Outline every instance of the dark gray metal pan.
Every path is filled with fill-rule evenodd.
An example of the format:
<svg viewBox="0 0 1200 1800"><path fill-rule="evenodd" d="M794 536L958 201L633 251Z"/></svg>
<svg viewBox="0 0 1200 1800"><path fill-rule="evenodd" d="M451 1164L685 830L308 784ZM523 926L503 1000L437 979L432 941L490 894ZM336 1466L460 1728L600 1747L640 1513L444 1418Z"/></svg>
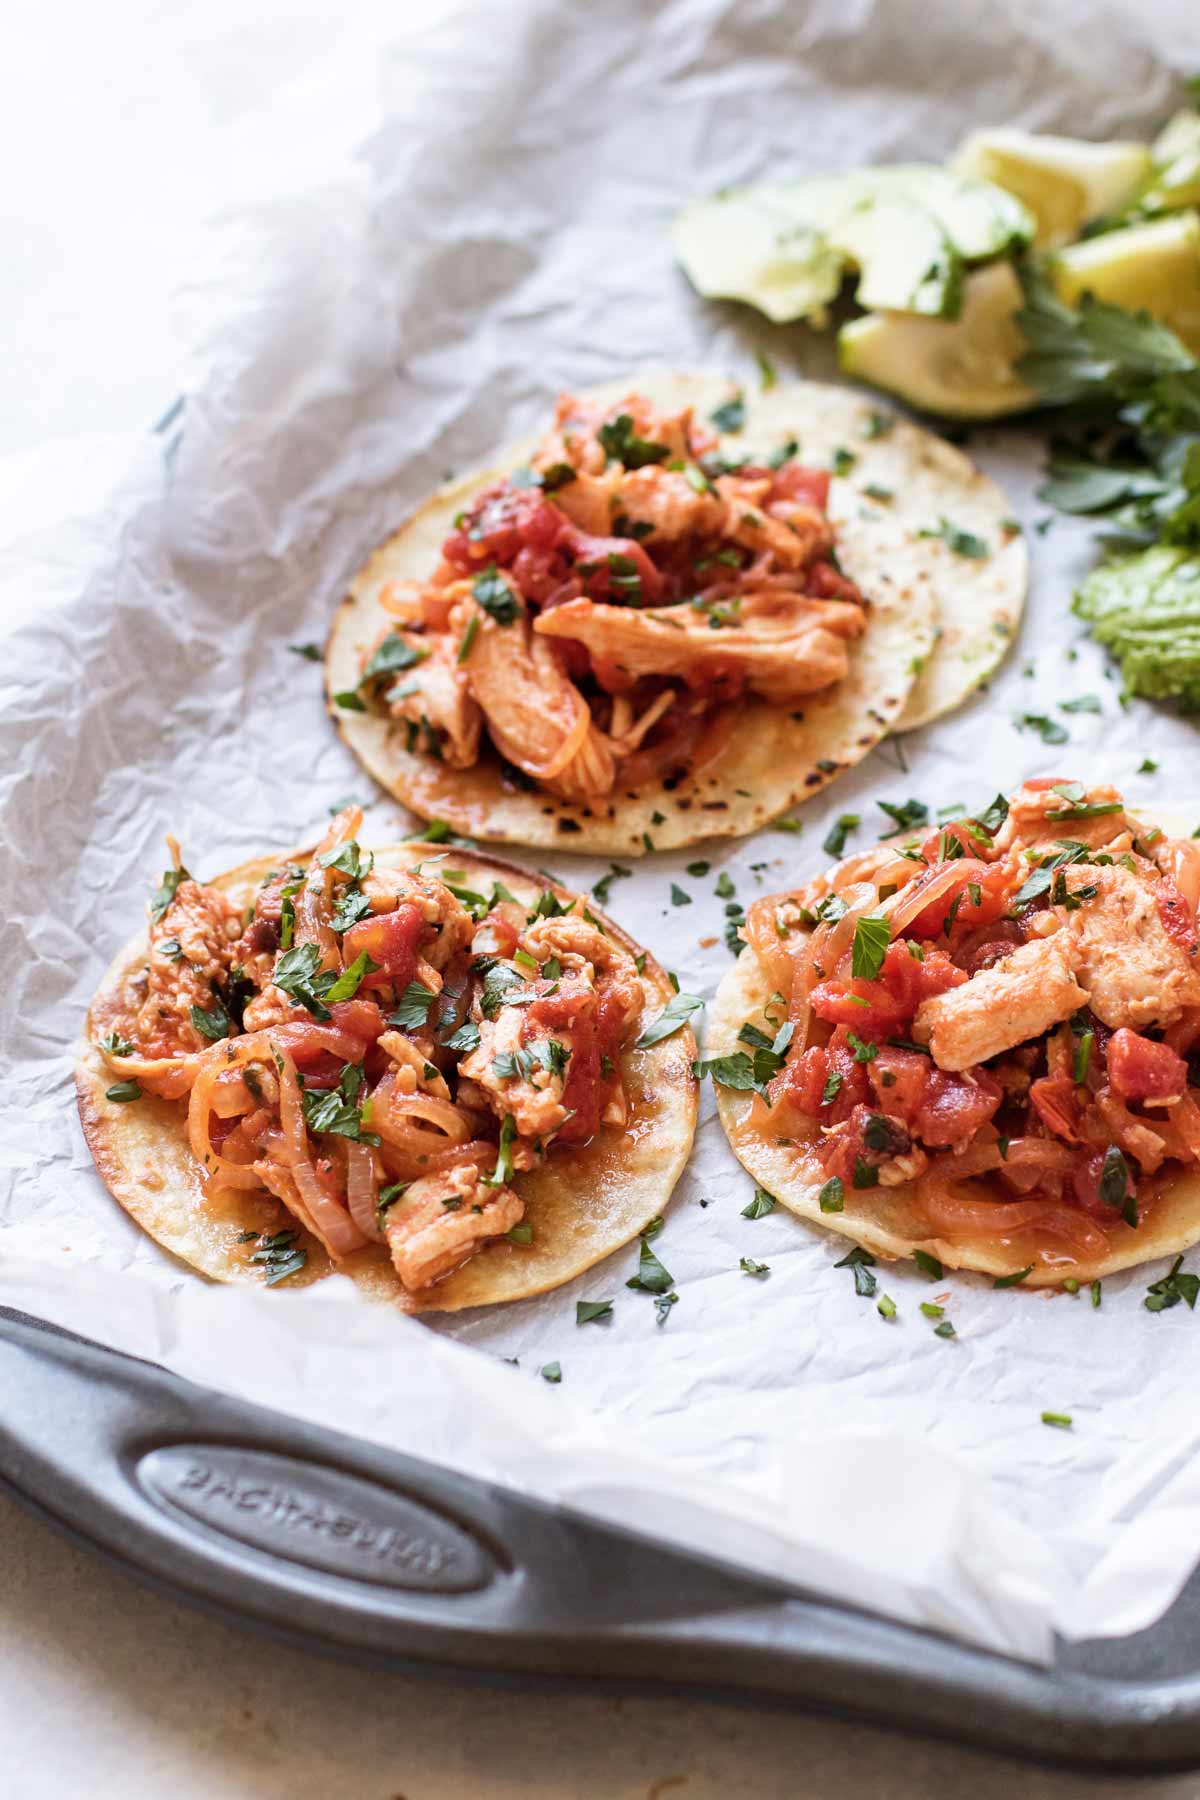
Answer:
<svg viewBox="0 0 1200 1800"><path fill-rule="evenodd" d="M0 1307L0 1480L15 1497L127 1569L190 1600L316 1649L431 1672L691 1690L830 1711L1030 1757L1098 1769L1159 1770L1200 1765L1200 1585L1194 1584L1156 1628L1130 1638L1065 1647L1052 1670L1037 1669L805 1595L710 1560L675 1552L637 1534L599 1525L499 1487L227 1398L130 1358Z"/></svg>

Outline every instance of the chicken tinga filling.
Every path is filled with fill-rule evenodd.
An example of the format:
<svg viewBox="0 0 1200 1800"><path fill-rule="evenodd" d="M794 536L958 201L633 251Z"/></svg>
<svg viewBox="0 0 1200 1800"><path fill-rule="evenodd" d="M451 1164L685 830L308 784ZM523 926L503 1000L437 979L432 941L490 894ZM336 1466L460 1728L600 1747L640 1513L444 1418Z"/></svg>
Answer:
<svg viewBox="0 0 1200 1800"><path fill-rule="evenodd" d="M356 841L361 809L341 811L311 857L270 872L247 911L220 888L195 881L176 858L150 908L149 956L105 1005L99 1050L121 1080L108 1097L134 1101L144 1092L187 1105L187 1136L206 1188L252 1189L273 1197L338 1260L370 1244L384 1245L406 1290L424 1289L493 1241L530 1242L514 1179L563 1147L584 1145L604 1126L624 1127L628 1109L619 1060L637 1030L644 1002L637 959L602 929L583 903L545 888L530 909L498 880L483 895L438 856L404 869L379 865Z"/></svg>
<svg viewBox="0 0 1200 1800"><path fill-rule="evenodd" d="M1138 1227L1177 1174L1200 1159L1200 1107L1188 1081L1200 1079L1200 1015L1200 846L1133 819L1115 789L1048 780L1028 782L1012 799L908 842L893 838L792 893L758 900L749 910L744 934L774 992L762 1027L743 1026L744 1050L714 1069L716 1079L756 1091L748 1128L812 1148L824 1172L822 1210L839 1211L848 1192L908 1185L932 1232L951 1240L1027 1244L1036 1260L1063 1263L1104 1255L1114 1235Z"/></svg>
<svg viewBox="0 0 1200 1800"><path fill-rule="evenodd" d="M729 460L690 408L665 416L636 394L614 407L562 396L550 432L522 468L476 495L444 542L440 564L426 582L389 582L380 600L397 621L364 655L359 692L349 701L400 721L408 749L462 770L476 764L486 737L518 783L539 783L563 798L582 799L704 768L721 753L744 695L787 706L846 677L849 648L866 626L863 596L840 569L827 504L830 475L801 465L791 440L764 461Z"/></svg>

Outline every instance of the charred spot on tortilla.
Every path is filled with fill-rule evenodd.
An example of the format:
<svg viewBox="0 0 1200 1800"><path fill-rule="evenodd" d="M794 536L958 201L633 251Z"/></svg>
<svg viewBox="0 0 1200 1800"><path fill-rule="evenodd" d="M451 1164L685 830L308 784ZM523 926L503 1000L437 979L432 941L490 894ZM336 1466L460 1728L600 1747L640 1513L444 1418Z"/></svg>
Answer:
<svg viewBox="0 0 1200 1800"><path fill-rule="evenodd" d="M865 404L847 390L802 383L747 396L735 454L723 454L709 421L727 385L711 377L662 376L560 400L549 436L512 446L494 468L436 496L366 562L335 622L327 653L328 693L357 692L365 710L331 709L342 737L383 785L423 817L435 810L465 836L538 845L559 834L546 794L592 805L576 847L601 852L631 847L667 786L684 801L716 786L730 801L718 835L738 835L795 804L813 785L802 773L826 757L840 771L859 762L877 740L865 723L891 730L931 668L938 615L983 606L972 564L947 571L944 542L917 539L917 528L945 514L982 533L1011 509L959 454L907 423L856 453L855 465L829 488L829 466L840 441L860 430ZM388 634L425 653L396 685L366 672ZM988 595L1019 611L1026 571L1020 545L992 570ZM860 517L859 482L879 478L897 495L888 516ZM654 841L660 850L695 842L695 828L679 805Z"/></svg>
<svg viewBox="0 0 1200 1800"><path fill-rule="evenodd" d="M706 1054L729 1142L755 1180L799 1216L849 1237L881 1257L914 1256L1036 1287L1087 1281L1200 1243L1200 1097L1190 1084L1200 1037L1200 842L1190 838L1191 821L1169 827L1132 816L1117 790L1049 777L969 814L913 801L884 809L902 829L796 888L751 902L741 934L749 948L724 979L712 1009ZM836 1179L844 1204L834 1213L819 1198ZM775 1049L781 1016L794 1028Z"/></svg>
<svg viewBox="0 0 1200 1800"><path fill-rule="evenodd" d="M357 843L362 809L348 804L313 851L257 860L202 884L175 858L151 906L148 933L120 953L93 1002L75 1067L81 1121L99 1171L115 1197L159 1244L213 1279L303 1285L337 1270L370 1296L410 1311L450 1310L523 1298L560 1285L634 1237L665 1208L690 1148L696 1117L695 1043L682 1017L658 1024L676 998L666 974L585 898L544 877L455 845L452 864L426 840L370 851Z"/></svg>

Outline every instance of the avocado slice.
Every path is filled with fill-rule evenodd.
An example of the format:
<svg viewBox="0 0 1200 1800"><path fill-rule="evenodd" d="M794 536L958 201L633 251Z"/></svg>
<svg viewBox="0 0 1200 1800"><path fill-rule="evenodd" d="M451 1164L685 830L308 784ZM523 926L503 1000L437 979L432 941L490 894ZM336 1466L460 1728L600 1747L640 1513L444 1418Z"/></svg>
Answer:
<svg viewBox="0 0 1200 1800"><path fill-rule="evenodd" d="M731 190L688 206L677 217L671 230L675 251L689 279L704 297L743 300L777 323L804 318L817 325L825 324L828 305L838 295L845 273L845 258L795 203L795 189L765 186Z"/></svg>
<svg viewBox="0 0 1200 1800"><path fill-rule="evenodd" d="M744 300L778 323L800 317L820 326L851 262L862 272L858 296L863 305L903 306L926 316L954 316L960 297L962 263L988 260L1032 239L1034 222L1020 202L992 184L969 180L932 165L906 164L783 185L766 184L730 190L686 207L671 228L676 252L693 285L706 297Z"/></svg>
<svg viewBox="0 0 1200 1800"><path fill-rule="evenodd" d="M955 317L961 307L963 263L933 214L902 197L865 196L829 232L830 241L847 256L859 272L856 300L863 306L942 318Z"/></svg>
<svg viewBox="0 0 1200 1800"><path fill-rule="evenodd" d="M1028 348L1013 316L1025 303L1020 283L1011 264L998 262L966 274L960 316L952 321L894 311L870 313L845 325L838 335L839 364L845 373L894 394L918 409L948 417L981 419L1019 412L1038 404L1038 397L1015 377L1014 363Z"/></svg>

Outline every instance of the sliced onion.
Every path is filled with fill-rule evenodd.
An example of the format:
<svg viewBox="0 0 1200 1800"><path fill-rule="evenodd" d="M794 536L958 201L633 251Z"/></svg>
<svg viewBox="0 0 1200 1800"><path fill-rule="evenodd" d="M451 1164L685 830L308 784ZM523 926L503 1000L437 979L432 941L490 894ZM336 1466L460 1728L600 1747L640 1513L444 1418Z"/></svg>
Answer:
<svg viewBox="0 0 1200 1800"><path fill-rule="evenodd" d="M242 1189L253 1189L263 1185L253 1167L238 1163L218 1152L211 1142L210 1126L215 1084L220 1077L233 1067L256 1059L267 1061L269 1046L265 1034L251 1034L235 1042L232 1058L228 1043L217 1044L198 1058L198 1072L191 1091L187 1125L189 1145L197 1162L207 1175L224 1185Z"/></svg>
<svg viewBox="0 0 1200 1800"><path fill-rule="evenodd" d="M351 1218L364 1237L372 1241L385 1242L378 1215L378 1180L374 1156L367 1145L349 1140L346 1147L347 1175L347 1204Z"/></svg>
<svg viewBox="0 0 1200 1800"><path fill-rule="evenodd" d="M295 1210L302 1223L316 1235L336 1260L363 1246L366 1241L364 1235L347 1212L322 1189L312 1162L303 1161L287 1170L302 1204Z"/></svg>
<svg viewBox="0 0 1200 1800"><path fill-rule="evenodd" d="M920 876L880 908L889 919L893 936L897 936L930 905L955 888L966 884L976 874L985 870L987 865L970 859L956 859L940 867L932 864L929 878Z"/></svg>
<svg viewBox="0 0 1200 1800"><path fill-rule="evenodd" d="M1036 1233L1065 1238L1081 1256L1105 1254L1109 1246L1104 1230L1078 1209L1040 1199L1009 1202L965 1199L953 1193L939 1181L932 1181L919 1187L920 1206L934 1230L954 1238L1001 1244L1013 1237Z"/></svg>

